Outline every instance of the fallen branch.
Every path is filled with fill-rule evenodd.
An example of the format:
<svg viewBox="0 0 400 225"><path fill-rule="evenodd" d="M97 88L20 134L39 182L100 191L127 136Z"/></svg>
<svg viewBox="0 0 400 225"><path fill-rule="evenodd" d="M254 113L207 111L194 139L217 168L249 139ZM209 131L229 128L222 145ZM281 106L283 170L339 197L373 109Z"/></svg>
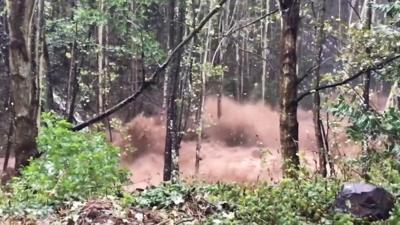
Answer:
<svg viewBox="0 0 400 225"><path fill-rule="evenodd" d="M188 44L195 35L201 31L201 30L214 15L220 10L227 0L221 0L213 10L209 12L209 13L199 24L183 41L179 43L164 62L164 63L157 68L149 78L145 80L137 91L111 108L107 110L103 113L89 120L77 125L71 129L74 131L78 131L83 129L97 122L101 121L112 114L121 109L128 104L136 100L143 92L145 90L150 86L155 83L156 79L167 67L177 53L179 51L187 44Z"/></svg>
<svg viewBox="0 0 400 225"><path fill-rule="evenodd" d="M363 69L356 73L352 76L342 81L335 83L322 86L319 87L314 89L309 90L299 95L298 99L297 97L297 102L299 102L305 97L319 91L326 89L332 88L346 84L354 80L370 71L380 69L384 66L394 61L399 58L400 58L400 55L396 55L394 56L386 59L369 67Z"/></svg>

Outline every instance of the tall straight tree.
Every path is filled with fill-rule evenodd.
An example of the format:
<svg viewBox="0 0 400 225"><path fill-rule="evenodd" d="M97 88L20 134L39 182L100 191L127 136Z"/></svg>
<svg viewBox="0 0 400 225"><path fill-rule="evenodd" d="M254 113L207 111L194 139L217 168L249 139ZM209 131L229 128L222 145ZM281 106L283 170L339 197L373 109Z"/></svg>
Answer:
<svg viewBox="0 0 400 225"><path fill-rule="evenodd" d="M183 53L182 48L172 60L166 73L167 78L166 101L166 134L164 158L164 181L168 181L170 180L175 181L179 175L179 152L180 144L178 120L178 106L177 104L179 88L179 82L180 66ZM170 0L168 6L169 20L169 32L168 47L171 51L183 40L185 19L185 9L186 7L185 0ZM179 9L178 13L174 10L178 7Z"/></svg>
<svg viewBox="0 0 400 225"><path fill-rule="evenodd" d="M265 93L266 92L265 88L266 84L266 80L268 75L267 60L269 52L269 45L268 47L269 41L269 26L270 22L268 17L263 24L262 39L262 56L264 60L263 61L262 67L261 88L261 95L262 101L265 105L266 98ZM268 13L270 10L270 0L264 0L262 1L263 7L264 10L265 8L265 13Z"/></svg>
<svg viewBox="0 0 400 225"><path fill-rule="evenodd" d="M319 171L323 177L327 177L327 150L324 144L324 138L322 130L323 128L321 116L321 97L319 92L315 92L313 99L313 113L314 129L317 148L319 152ZM316 52L315 65L315 69L313 73L313 84L314 88L318 88L320 85L321 76L320 73L320 67L322 62L322 58L323 48L325 38L324 31L325 20L326 4L326 0L321 0L319 3L319 13L317 21L316 32L316 43L315 48Z"/></svg>
<svg viewBox="0 0 400 225"><path fill-rule="evenodd" d="M363 98L364 110L368 112L370 105L370 97L371 75L372 75L371 71L367 71L363 78ZM372 7L373 1L371 0L365 0L363 10L363 28L369 32L371 32L372 24L372 14L373 16ZM367 134L364 138L362 142L362 149L364 157L365 158L366 158L370 155L371 151L369 144L370 134ZM369 168L369 166L367 162L363 167L362 175L364 179L369 180L368 172ZM366 52L369 57L371 54L371 50L370 48L366 48Z"/></svg>
<svg viewBox="0 0 400 225"><path fill-rule="evenodd" d="M11 100L10 95L11 78L9 68L9 45L7 44L9 35L7 19L7 13L3 13L5 14L0 15L0 62L4 66L0 69L0 73L4 73L4 74L8 79L4 86L6 90L6 94L3 98L4 104L0 109L0 113L7 113L8 116L5 118L9 118L8 127L6 138L4 146L4 151L5 153L3 165L3 173L8 169L8 164L10 156L11 147L12 141L13 126L10 113ZM6 6L4 2L0 2L0 10L3 11ZM0 146L0 149L3 149L3 146Z"/></svg>
<svg viewBox="0 0 400 225"><path fill-rule="evenodd" d="M30 158L37 154L36 145L36 137L38 133L39 91L37 75L34 72L33 64L34 58L32 42L33 32L33 13L36 0L7 0L8 16L8 21L10 36L10 71L12 79L11 90L12 103L13 107L14 139L15 137L13 148L15 152L15 168L18 169L27 164Z"/></svg>
<svg viewBox="0 0 400 225"><path fill-rule="evenodd" d="M99 114L103 112L105 109L105 78L106 77L105 72L105 61L104 40L104 36L105 24L101 23L100 23L98 27L98 44L99 48L98 59L98 110ZM99 6L101 13L105 13L105 4L106 4L104 0L100 0L99 2Z"/></svg>
<svg viewBox="0 0 400 225"><path fill-rule="evenodd" d="M284 163L283 167L285 176L294 176L291 169L298 169L300 162L298 152L298 128L297 109L298 105L297 100L298 83L296 66L297 68L297 57L296 46L299 22L300 0L279 0L279 3L281 14L281 71L279 84L280 92L280 141L283 155Z"/></svg>

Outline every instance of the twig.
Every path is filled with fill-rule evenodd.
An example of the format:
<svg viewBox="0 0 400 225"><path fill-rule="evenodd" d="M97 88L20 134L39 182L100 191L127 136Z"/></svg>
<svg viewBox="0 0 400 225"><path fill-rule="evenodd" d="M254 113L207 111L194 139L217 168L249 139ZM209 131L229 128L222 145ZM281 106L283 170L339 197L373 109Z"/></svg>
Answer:
<svg viewBox="0 0 400 225"><path fill-rule="evenodd" d="M194 220L194 218L185 218L181 220L176 222L175 225L182 224L188 222L190 222Z"/></svg>

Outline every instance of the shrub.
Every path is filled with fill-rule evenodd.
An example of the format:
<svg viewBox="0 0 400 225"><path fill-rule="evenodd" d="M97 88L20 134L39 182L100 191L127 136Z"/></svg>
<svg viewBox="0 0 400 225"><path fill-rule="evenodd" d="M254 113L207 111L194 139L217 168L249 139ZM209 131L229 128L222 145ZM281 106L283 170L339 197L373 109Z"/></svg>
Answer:
<svg viewBox="0 0 400 225"><path fill-rule="evenodd" d="M185 202L186 198L192 190L189 186L182 182L173 183L167 182L162 184L158 187L147 189L137 195L135 199L135 205L142 207L149 208L147 207L167 208L178 205Z"/></svg>
<svg viewBox="0 0 400 225"><path fill-rule="evenodd" d="M31 208L36 209L48 206L54 206L70 200L83 200L95 196L99 196L110 195L120 191L122 186L127 180L128 174L119 168L119 150L109 144L103 134L91 132L73 132L69 123L64 120L59 120L50 114L45 114L42 121L43 125L37 140L39 150L41 154L40 158L31 161L30 165L23 169L21 176L13 179L10 185L12 196L9 201L11 206L10 210L24 209Z"/></svg>

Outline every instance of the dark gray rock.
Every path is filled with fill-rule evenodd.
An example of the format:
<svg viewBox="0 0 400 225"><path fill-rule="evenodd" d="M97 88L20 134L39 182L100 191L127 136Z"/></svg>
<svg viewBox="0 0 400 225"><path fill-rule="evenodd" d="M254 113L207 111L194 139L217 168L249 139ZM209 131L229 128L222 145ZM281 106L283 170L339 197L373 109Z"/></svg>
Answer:
<svg viewBox="0 0 400 225"><path fill-rule="evenodd" d="M391 210L394 208L395 200L394 196L387 191L383 188L371 184L361 183L347 183L342 186L342 189L337 198L335 202L335 210L347 213L350 213L357 217L364 218L372 221L385 220L389 218Z"/></svg>

